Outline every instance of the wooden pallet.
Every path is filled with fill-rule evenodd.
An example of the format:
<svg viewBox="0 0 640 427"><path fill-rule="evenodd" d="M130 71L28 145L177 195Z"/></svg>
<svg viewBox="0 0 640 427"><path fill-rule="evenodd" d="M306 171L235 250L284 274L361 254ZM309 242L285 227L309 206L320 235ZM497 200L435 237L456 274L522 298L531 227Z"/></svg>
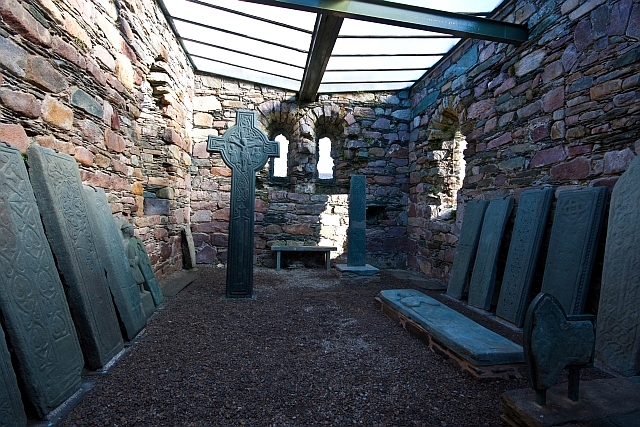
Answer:
<svg viewBox="0 0 640 427"><path fill-rule="evenodd" d="M504 379L509 379L522 378L521 369L525 365L521 364L506 364L486 366L476 366L433 338L422 326L397 311L384 302L378 297L374 298L380 303L382 312L390 318L398 323L405 329L419 338L428 346L431 351L453 361L465 372L480 380L486 380L499 378Z"/></svg>

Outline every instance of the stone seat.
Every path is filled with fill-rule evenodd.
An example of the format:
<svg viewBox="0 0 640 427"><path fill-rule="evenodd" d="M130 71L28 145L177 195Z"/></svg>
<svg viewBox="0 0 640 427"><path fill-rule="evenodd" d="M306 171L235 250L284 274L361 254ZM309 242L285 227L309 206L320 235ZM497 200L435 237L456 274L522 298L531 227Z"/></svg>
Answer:
<svg viewBox="0 0 640 427"><path fill-rule="evenodd" d="M337 247L327 246L318 246L304 245L300 246L292 245L279 245L270 247L272 251L276 252L276 270L280 270L281 264L281 255L283 251L302 252L324 252L325 256L326 264L326 269L330 271L330 252L337 250Z"/></svg>
<svg viewBox="0 0 640 427"><path fill-rule="evenodd" d="M521 377L517 366L513 365L524 363L524 355L522 347L488 329L432 298L414 289L403 289L399 290L384 290L380 292L377 299L381 302L383 312L399 321L406 328L426 338L431 349L437 352L446 354L458 362L462 368L477 377L500 377L504 378Z"/></svg>

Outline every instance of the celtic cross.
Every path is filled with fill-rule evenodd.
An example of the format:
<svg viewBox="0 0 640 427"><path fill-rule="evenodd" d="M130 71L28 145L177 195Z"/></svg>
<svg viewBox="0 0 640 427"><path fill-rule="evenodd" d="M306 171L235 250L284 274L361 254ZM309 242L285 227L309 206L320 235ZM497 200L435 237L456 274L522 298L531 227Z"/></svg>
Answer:
<svg viewBox="0 0 640 427"><path fill-rule="evenodd" d="M256 127L256 115L255 111L237 110L236 115L236 124L229 129L220 137L209 135L206 151L221 153L223 161L232 171L229 238L226 283L226 298L253 298L254 215L255 195L255 173L263 167L270 156L279 157L279 144L275 141L270 141L264 132Z"/></svg>

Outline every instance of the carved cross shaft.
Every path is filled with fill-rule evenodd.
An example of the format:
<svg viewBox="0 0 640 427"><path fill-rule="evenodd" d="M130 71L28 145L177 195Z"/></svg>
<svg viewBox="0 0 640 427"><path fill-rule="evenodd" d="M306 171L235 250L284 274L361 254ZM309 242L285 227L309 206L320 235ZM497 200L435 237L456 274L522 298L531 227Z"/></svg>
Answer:
<svg viewBox="0 0 640 427"><path fill-rule="evenodd" d="M221 153L224 162L232 171L230 218L226 286L226 298L252 298L253 293L254 214L255 196L255 173L263 167L271 156L279 157L279 144L275 141L270 141L264 133L256 127L256 113L252 111L238 110L236 114L236 124L226 131L222 137L208 136L207 151Z"/></svg>

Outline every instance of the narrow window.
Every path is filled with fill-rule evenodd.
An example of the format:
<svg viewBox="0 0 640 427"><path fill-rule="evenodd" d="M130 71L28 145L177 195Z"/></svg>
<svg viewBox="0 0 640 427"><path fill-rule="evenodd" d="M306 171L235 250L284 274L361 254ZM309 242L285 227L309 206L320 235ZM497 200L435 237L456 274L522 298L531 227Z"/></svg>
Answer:
<svg viewBox="0 0 640 427"><path fill-rule="evenodd" d="M329 180L333 179L333 174L334 160L331 156L331 140L327 137L322 137L318 142L318 165L317 163L318 178L322 180Z"/></svg>
<svg viewBox="0 0 640 427"><path fill-rule="evenodd" d="M272 177L277 178L287 178L287 163L288 156L289 142L285 136L279 133L274 139L279 145L279 150L280 156L272 158Z"/></svg>

